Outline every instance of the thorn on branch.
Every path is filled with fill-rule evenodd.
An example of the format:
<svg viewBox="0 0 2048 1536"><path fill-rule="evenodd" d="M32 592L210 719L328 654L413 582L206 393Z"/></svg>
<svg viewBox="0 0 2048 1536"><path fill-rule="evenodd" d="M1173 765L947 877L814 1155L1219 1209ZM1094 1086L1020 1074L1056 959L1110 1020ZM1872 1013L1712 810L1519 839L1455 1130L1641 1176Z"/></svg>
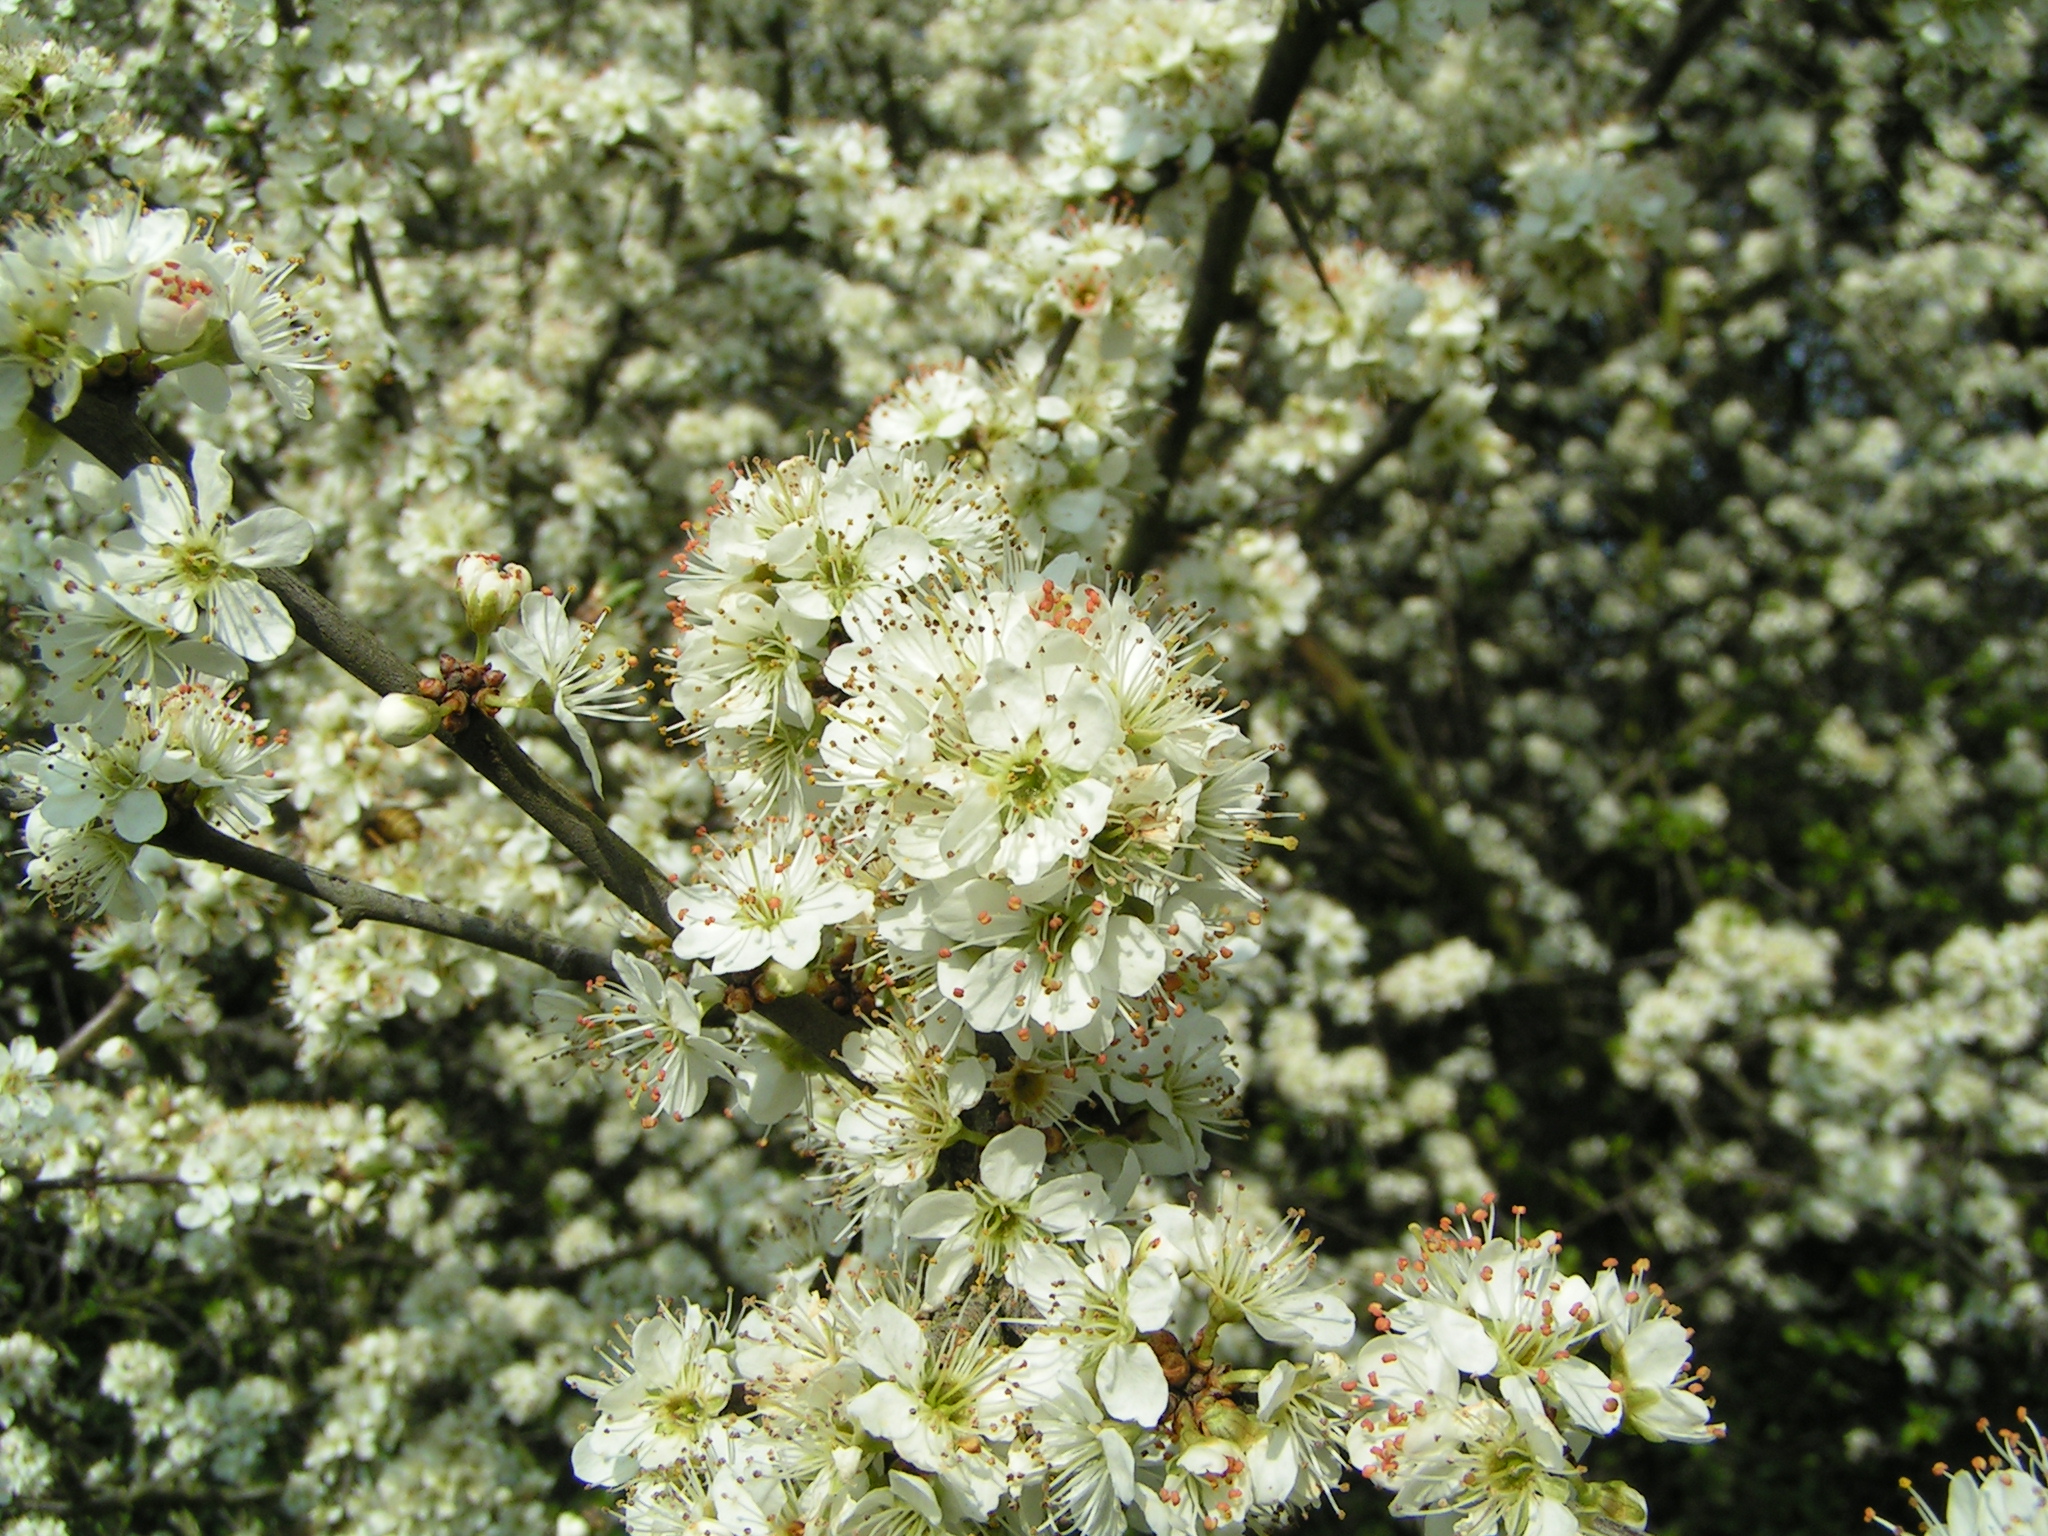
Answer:
<svg viewBox="0 0 2048 1536"><path fill-rule="evenodd" d="M1321 288L1341 317L1345 314L1343 304L1331 285L1305 222L1283 178L1276 167L1270 174L1270 192L1298 246L1309 265Z"/></svg>

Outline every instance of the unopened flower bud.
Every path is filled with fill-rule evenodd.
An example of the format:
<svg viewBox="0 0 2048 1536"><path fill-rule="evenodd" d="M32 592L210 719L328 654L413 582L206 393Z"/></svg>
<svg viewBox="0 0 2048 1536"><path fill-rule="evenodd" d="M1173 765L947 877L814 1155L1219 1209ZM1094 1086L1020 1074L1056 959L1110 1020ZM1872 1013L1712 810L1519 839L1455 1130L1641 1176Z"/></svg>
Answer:
<svg viewBox="0 0 2048 1536"><path fill-rule="evenodd" d="M502 563L496 554L471 553L461 558L456 567L457 591L464 605L467 622L472 632L480 636L494 632L516 612L522 600L534 587L528 569L515 563Z"/></svg>
<svg viewBox="0 0 2048 1536"><path fill-rule="evenodd" d="M395 747L406 747L426 739L438 730L447 712L446 706L417 694L389 693L381 699L374 714L373 729L380 739Z"/></svg>
<svg viewBox="0 0 2048 1536"><path fill-rule="evenodd" d="M210 276L201 268L166 259L147 271L140 280L137 299L137 336L142 347L159 354L186 353L197 344L216 315L216 288Z"/></svg>
<svg viewBox="0 0 2048 1536"><path fill-rule="evenodd" d="M104 1041L94 1050L92 1058L96 1066L106 1071L115 1072L124 1071L140 1062L140 1053L132 1041L125 1035L116 1035Z"/></svg>

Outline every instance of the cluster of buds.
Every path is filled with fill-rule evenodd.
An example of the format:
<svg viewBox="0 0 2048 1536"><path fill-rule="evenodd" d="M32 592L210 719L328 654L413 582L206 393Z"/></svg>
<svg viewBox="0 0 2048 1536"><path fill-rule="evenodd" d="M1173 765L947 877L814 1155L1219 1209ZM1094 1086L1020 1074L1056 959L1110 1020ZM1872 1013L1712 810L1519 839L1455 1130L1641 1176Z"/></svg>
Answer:
<svg viewBox="0 0 2048 1536"><path fill-rule="evenodd" d="M374 728L379 738L396 747L411 746L443 729L453 733L464 729L472 709L493 717L506 702L499 693L507 679L504 671L486 664L489 637L518 614L522 600L534 589L531 574L523 565L502 561L498 555L478 552L465 555L456 563L456 591L463 605L466 625L477 640L474 660L466 662L448 653L439 657L439 678L421 678L415 694L395 693L384 695L375 713Z"/></svg>
<svg viewBox="0 0 2048 1536"><path fill-rule="evenodd" d="M472 711L493 717L504 704L499 691L506 682L506 674L499 669L444 653L439 659L440 677L420 679L415 694L389 693L380 700L373 722L377 736L394 747L410 746L444 729L452 734L465 728Z"/></svg>

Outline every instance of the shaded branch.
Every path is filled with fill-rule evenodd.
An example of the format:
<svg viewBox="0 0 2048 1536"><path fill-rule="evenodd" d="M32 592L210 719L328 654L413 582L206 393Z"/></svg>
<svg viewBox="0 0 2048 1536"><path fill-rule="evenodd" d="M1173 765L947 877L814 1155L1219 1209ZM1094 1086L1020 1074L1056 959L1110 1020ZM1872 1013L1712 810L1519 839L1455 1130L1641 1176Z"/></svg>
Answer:
<svg viewBox="0 0 2048 1536"><path fill-rule="evenodd" d="M532 761L495 720L472 711L462 731L438 733L437 739L489 781L574 855L610 892L667 936L679 931L667 907L670 882L646 857L612 830L603 818ZM377 693L414 693L421 675L360 622L287 569L261 572L262 579L291 615L302 638Z"/></svg>
<svg viewBox="0 0 2048 1536"><path fill-rule="evenodd" d="M120 1024L139 1000L139 995L131 984L124 980L116 993L57 1049L55 1071L62 1072L78 1060L109 1032Z"/></svg>
<svg viewBox="0 0 2048 1536"><path fill-rule="evenodd" d="M153 843L181 857L214 863L298 892L333 908L344 928L363 921L385 922L455 939L534 963L565 979L582 983L613 972L608 955L561 940L519 923L495 919L394 893L310 866L275 851L236 839L186 813L177 815Z"/></svg>
<svg viewBox="0 0 2048 1536"><path fill-rule="evenodd" d="M774 999L756 999L750 1011L771 1023L816 1060L818 1069L858 1083L840 1055L840 1047L847 1033L863 1026L860 1020L838 1013L817 997L803 993ZM707 1021L716 1021L717 1011L707 1015Z"/></svg>
<svg viewBox="0 0 2048 1536"><path fill-rule="evenodd" d="M1050 393L1065 358L1078 334L1081 322L1078 316L1069 316L1063 323L1048 353L1034 389L1035 396L1042 397Z"/></svg>
<svg viewBox="0 0 2048 1536"><path fill-rule="evenodd" d="M154 1186L159 1187L182 1186L185 1182L179 1175L168 1173L144 1173L124 1174L96 1172L44 1179L22 1179L24 1193L33 1194L88 1190L103 1187L126 1186Z"/></svg>
<svg viewBox="0 0 2048 1536"><path fill-rule="evenodd" d="M1293 640L1291 651L1392 785L1394 811L1452 895L1485 914L1484 931L1518 970L1526 960L1527 942L1510 907L1501 898L1507 894L1474 860L1470 848L1445 825L1440 807L1424 785L1416 761L1395 742L1370 688L1351 672L1332 646L1311 632Z"/></svg>
<svg viewBox="0 0 2048 1536"><path fill-rule="evenodd" d="M1284 179L1276 169L1269 173L1271 194L1301 252L1322 290L1340 316L1344 315L1343 305L1329 280L1306 223Z"/></svg>
<svg viewBox="0 0 2048 1536"><path fill-rule="evenodd" d="M538 767L494 720L473 713L464 730L438 738L569 850L610 892L662 932L672 936L679 928L667 909L668 881L640 852L611 830L602 817ZM289 570L266 570L259 576L290 614L302 638L377 693L414 693L422 674L390 649L376 634ZM82 394L76 408L54 427L121 477L143 463L158 462L190 473L134 416L135 391L103 395L98 385Z"/></svg>
<svg viewBox="0 0 2048 1536"><path fill-rule="evenodd" d="M1673 34L1648 76L1630 100L1630 109L1635 115L1647 117L1657 112L1685 65L1703 50L1723 23L1739 9L1741 0L1688 0L1675 26Z"/></svg>
<svg viewBox="0 0 2048 1536"><path fill-rule="evenodd" d="M609 957L528 928L410 898L318 869L220 832L188 816L169 826L155 841L170 852L223 865L299 892L334 908L345 925L364 920L390 922L450 937L530 961L572 981L611 974ZM569 850L611 893L667 936L679 931L666 903L671 884L650 861L527 756L495 720L472 713L464 730L438 738ZM376 693L414 692L421 675L361 623L288 569L259 573L290 614L301 637ZM57 429L123 477L142 462L159 462L189 473L134 417L135 394L127 394L125 410L89 390ZM847 1075L837 1048L856 1023L812 996L803 995L760 1001L754 1010L814 1056L825 1070Z"/></svg>
<svg viewBox="0 0 2048 1536"><path fill-rule="evenodd" d="M1268 190L1270 173L1290 116L1320 54L1341 20L1357 10L1357 5L1298 0L1286 12L1264 62L1247 111L1248 130L1226 194L1210 215L1184 321L1176 343L1173 381L1164 403L1166 412L1155 456L1162 484L1136 520L1114 565L1117 569L1140 574L1168 552L1171 501L1200 412L1208 358L1231 302L1235 279L1258 203Z"/></svg>

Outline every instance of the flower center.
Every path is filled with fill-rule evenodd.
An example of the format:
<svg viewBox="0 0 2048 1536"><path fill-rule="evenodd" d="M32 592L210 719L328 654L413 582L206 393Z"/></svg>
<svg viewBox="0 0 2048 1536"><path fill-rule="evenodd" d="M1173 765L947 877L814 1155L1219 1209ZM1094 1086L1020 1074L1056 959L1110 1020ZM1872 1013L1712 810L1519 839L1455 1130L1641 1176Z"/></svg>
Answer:
<svg viewBox="0 0 2048 1536"><path fill-rule="evenodd" d="M1011 760L1001 772L999 793L1011 815L1018 820L1035 819L1049 814L1059 793L1080 779L1084 775L1056 767L1046 757L1035 733L1019 756Z"/></svg>
<svg viewBox="0 0 2048 1536"><path fill-rule="evenodd" d="M174 566L185 585L197 590L210 589L230 567L217 547L209 543L196 542L180 546L172 557Z"/></svg>
<svg viewBox="0 0 2048 1536"><path fill-rule="evenodd" d="M941 1370L927 1384L922 1397L926 1417L930 1422L956 1430L964 1430L974 1423L974 1402L965 1382L949 1371Z"/></svg>
<svg viewBox="0 0 2048 1536"><path fill-rule="evenodd" d="M685 1433L695 1428L706 1416L706 1409L700 1397L687 1386L679 1384L661 1390L650 1398L648 1410L650 1418L664 1430L673 1433Z"/></svg>

